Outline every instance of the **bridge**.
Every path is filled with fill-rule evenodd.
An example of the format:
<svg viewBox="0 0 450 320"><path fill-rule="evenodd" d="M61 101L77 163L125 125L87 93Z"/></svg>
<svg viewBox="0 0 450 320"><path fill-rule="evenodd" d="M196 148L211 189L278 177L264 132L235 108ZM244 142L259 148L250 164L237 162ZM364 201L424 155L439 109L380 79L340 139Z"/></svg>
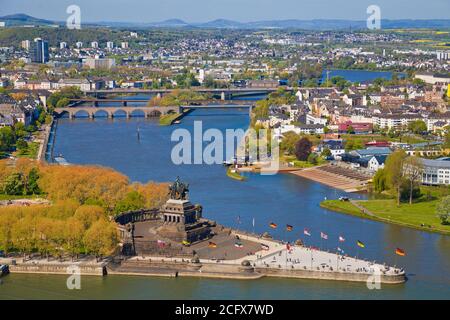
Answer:
<svg viewBox="0 0 450 320"><path fill-rule="evenodd" d="M137 99L129 98L123 97L125 98L115 99L93 98L79 98L69 99L70 103L70 106L77 106L81 104L85 104L89 103L94 107L99 107L101 102L103 107L106 106L102 104L112 104L106 107L113 107L118 105L127 106L132 103L148 103L150 99ZM241 105L252 105L257 102L254 100L224 100L208 99L206 100L190 100L182 101L182 104L189 105L213 105L217 104L224 105L234 105L238 103Z"/></svg>
<svg viewBox="0 0 450 320"><path fill-rule="evenodd" d="M173 106L168 106L164 107L160 106L151 107L145 106L128 106L106 107L84 106L71 106L60 108L56 108L54 111L56 115L60 116L66 113L68 114L70 119L86 115L90 118L103 117L113 118L116 117L124 117L128 118L133 117L146 117L144 118L159 117L162 115L177 113L181 113L184 111L192 109L237 109L248 108L250 113L254 105L244 105L222 105L195 105Z"/></svg>
<svg viewBox="0 0 450 320"><path fill-rule="evenodd" d="M188 90L200 93L208 93L220 95L223 93L228 94L250 93L261 94L269 93L277 91L280 88L276 87L266 88L256 87L254 88L191 88ZM88 90L83 92L90 95L95 94L130 94L134 93L141 94L164 94L171 93L175 91L179 91L183 89L149 89L127 88L117 88L113 89L106 89ZM294 89L286 87L285 89L289 91Z"/></svg>
<svg viewBox="0 0 450 320"><path fill-rule="evenodd" d="M180 107L176 106L170 107L162 107L130 106L108 107L103 107L81 106L77 107L71 107L57 108L54 110L55 114L60 116L66 113L68 114L70 119L79 117L87 114L89 118L104 117L112 118L117 117L121 117L125 116L126 118L135 117L146 117L144 118L157 117L163 115L180 112Z"/></svg>

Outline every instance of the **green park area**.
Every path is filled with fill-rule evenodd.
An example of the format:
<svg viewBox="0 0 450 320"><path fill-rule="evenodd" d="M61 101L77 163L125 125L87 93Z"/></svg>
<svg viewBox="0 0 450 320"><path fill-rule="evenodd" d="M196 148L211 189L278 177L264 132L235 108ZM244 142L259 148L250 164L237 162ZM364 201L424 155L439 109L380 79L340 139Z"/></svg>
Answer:
<svg viewBox="0 0 450 320"><path fill-rule="evenodd" d="M443 189L436 187L422 187L423 194L411 204L402 202L399 206L395 199L367 200L354 202L367 211L364 212L350 201L332 200L326 200L321 203L321 207L334 211L352 215L363 218L410 227L430 232L436 232L450 235L450 223L443 223L439 214L443 212L438 209L443 197L450 193L448 189Z"/></svg>
<svg viewBox="0 0 450 320"><path fill-rule="evenodd" d="M175 114L171 114L161 115L159 120L159 124L162 126L168 126L172 124L180 115L179 113L173 113Z"/></svg>

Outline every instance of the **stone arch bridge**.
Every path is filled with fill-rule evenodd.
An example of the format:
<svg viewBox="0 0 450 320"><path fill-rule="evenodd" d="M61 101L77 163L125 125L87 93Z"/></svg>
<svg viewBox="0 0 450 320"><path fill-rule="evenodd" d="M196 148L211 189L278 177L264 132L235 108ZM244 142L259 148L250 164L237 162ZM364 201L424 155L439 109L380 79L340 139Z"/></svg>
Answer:
<svg viewBox="0 0 450 320"><path fill-rule="evenodd" d="M87 114L89 118L102 117L106 116L109 118L120 117L124 116L128 118L137 116L141 117L143 116L147 118L150 117L158 117L162 115L170 114L175 113L179 113L181 109L177 106L159 107L120 106L116 107L84 107L80 106L78 107L73 107L55 108L54 113L60 116L67 113L71 119L77 117L84 116Z"/></svg>

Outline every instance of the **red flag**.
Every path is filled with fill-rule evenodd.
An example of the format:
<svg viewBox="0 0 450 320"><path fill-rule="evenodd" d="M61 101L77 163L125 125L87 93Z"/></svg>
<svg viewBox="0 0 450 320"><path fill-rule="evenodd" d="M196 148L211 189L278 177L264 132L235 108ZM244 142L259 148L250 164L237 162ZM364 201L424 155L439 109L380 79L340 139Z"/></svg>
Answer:
<svg viewBox="0 0 450 320"><path fill-rule="evenodd" d="M344 242L345 240L345 238L341 236L339 236L339 240L340 242Z"/></svg>
<svg viewBox="0 0 450 320"><path fill-rule="evenodd" d="M308 236L311 236L311 234L308 229L305 228L304 230L304 234Z"/></svg>
<svg viewBox="0 0 450 320"><path fill-rule="evenodd" d="M321 238L327 240L328 239L328 235L322 232L321 233Z"/></svg>

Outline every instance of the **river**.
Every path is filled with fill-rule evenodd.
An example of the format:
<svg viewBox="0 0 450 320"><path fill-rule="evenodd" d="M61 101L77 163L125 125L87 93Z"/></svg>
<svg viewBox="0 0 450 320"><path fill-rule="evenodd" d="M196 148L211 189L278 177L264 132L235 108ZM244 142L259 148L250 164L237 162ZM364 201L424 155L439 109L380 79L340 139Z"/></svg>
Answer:
<svg viewBox="0 0 450 320"><path fill-rule="evenodd" d="M348 254L404 267L407 271L408 281L401 285L383 285L381 290L369 290L364 283L353 283L288 279L263 279L250 281L185 278L168 279L148 277L109 276L101 278L87 276L82 278L82 290L72 291L66 289L64 276L12 274L2 279L0 287L0 299L44 298L61 299L234 299L355 299L359 298L376 299L429 299L450 298L450 237L362 219L329 211L318 207L323 198L336 198L345 193L290 174L267 176L247 174L249 179L243 183L226 177L226 169L221 165L173 165L169 154L175 143L170 141L171 132L179 127L192 131L194 121L202 120L204 129L217 128L223 131L228 128L246 128L248 124L248 111L244 109L224 110L196 110L184 119L181 124L169 127L159 127L158 121L141 118L89 119L60 119L57 129L54 153L63 155L69 163L84 164L98 164L111 167L125 174L133 181L172 181L178 176L190 184L190 197L192 202L202 204L205 216L222 224L259 233L269 231L276 238L292 241L302 238L307 244L335 251L338 245ZM393 253L398 246L407 252L406 257L398 257ZM312 237L303 237L303 228L308 228L312 233ZM275 230L269 229L268 224L272 221L281 226ZM286 224L295 226L292 232L283 231ZM329 240L320 240L320 231L328 234ZM364 249L355 246L358 239L366 244ZM339 234L347 239L342 245L338 243ZM349 197L364 198L364 195L353 194ZM138 127L140 132L140 140L136 139ZM254 229L252 223L253 217L256 223Z"/></svg>

